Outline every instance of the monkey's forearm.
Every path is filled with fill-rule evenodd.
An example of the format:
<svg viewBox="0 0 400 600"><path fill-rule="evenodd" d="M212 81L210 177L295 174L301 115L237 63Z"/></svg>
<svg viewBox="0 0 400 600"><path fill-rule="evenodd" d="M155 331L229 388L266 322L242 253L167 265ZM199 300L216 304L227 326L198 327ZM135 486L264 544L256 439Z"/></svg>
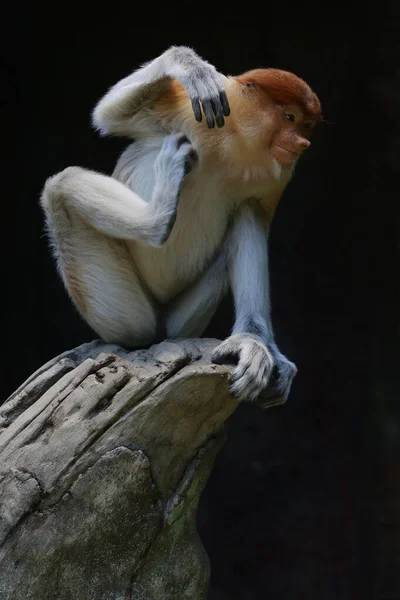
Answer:
<svg viewBox="0 0 400 600"><path fill-rule="evenodd" d="M231 390L238 398L253 401L268 389L268 395L287 397L297 369L279 350L274 341L270 313L267 245L266 232L262 217L255 202L251 202L241 209L233 227L229 261L229 276L235 303L236 314L232 334L214 350L213 361L219 363L227 361L231 356L237 356L238 364L233 374Z"/></svg>
<svg viewBox="0 0 400 600"><path fill-rule="evenodd" d="M191 100L195 116L198 121L202 121L202 108L205 114L207 123L210 128L214 126L214 117L219 127L224 126L224 117L230 114L229 104L223 84L223 76L217 72L215 68L196 54L192 49L184 46L178 47L173 46L157 58L145 64L139 69L113 86L98 103L93 112L92 119L94 126L104 134L125 135L135 135L135 131L141 128L140 119L136 118L142 109L150 106L166 89L171 79L176 79L185 87ZM148 119L143 126L148 129Z"/></svg>
<svg viewBox="0 0 400 600"><path fill-rule="evenodd" d="M257 202L251 202L241 209L232 232L232 242L229 260L229 275L236 308L235 321L231 336L215 349L213 356L214 362L223 362L228 356L238 355L238 365L233 375L232 392L239 397L254 400L269 387L268 395L288 397L292 381L297 371L296 366L280 352L274 340L273 331L270 314L270 304L267 241L265 223Z"/></svg>
<svg viewBox="0 0 400 600"><path fill-rule="evenodd" d="M162 94L167 87L170 77L167 73L168 67L165 53L121 80L110 89L98 103L93 112L92 117L93 125L104 134L125 135L129 126L133 128L131 133L134 135L135 117L139 111L148 106Z"/></svg>
<svg viewBox="0 0 400 600"><path fill-rule="evenodd" d="M235 304L235 321L232 334L245 333L256 335L266 344L270 343L273 339L273 333L270 312L270 299L267 237L265 227L258 213L259 209L255 202L243 207L240 211L235 221L231 238L229 269L230 281Z"/></svg>

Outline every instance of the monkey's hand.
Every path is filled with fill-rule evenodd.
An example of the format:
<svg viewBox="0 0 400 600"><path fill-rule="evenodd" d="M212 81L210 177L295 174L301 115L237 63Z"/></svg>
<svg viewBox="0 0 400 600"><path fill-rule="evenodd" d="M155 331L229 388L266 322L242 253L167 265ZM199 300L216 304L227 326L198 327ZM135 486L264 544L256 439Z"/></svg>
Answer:
<svg viewBox="0 0 400 600"><path fill-rule="evenodd" d="M195 117L198 122L202 121L202 109L205 115L207 124L209 128L215 128L214 117L218 127L222 127L225 123L224 116L229 116L230 109L221 74L217 72L214 66L201 58L190 48L186 47L172 47L167 51L165 56L168 65L167 74L176 79L184 86L191 100Z"/></svg>
<svg viewBox="0 0 400 600"><path fill-rule="evenodd" d="M293 380L297 372L297 367L293 362L289 361L287 357L280 352L275 342L268 344L268 348L273 358L274 366L268 385L268 389L261 393L261 394L257 401L257 405L261 407L273 405L273 399L283 399L285 402L288 398Z"/></svg>
<svg viewBox="0 0 400 600"><path fill-rule="evenodd" d="M184 177L192 170L197 158L197 154L187 137L181 133L169 135L165 138L161 149L154 164L155 176L155 183L152 201L153 208L156 214L161 216L160 225L157 231L152 237L151 241L152 245L159 246L166 242L171 232L176 219L177 207L181 188Z"/></svg>
<svg viewBox="0 0 400 600"><path fill-rule="evenodd" d="M212 361L219 364L223 363L236 362L238 367L234 370L230 392L241 401L256 402L261 395L261 406L264 400L270 399L279 396L286 400L289 394L292 381L297 371L296 366L280 353L275 343L271 343L268 347L255 335L241 333L230 336L215 349L212 356ZM272 385L269 390L266 389L271 380ZM264 404L272 403L270 400Z"/></svg>

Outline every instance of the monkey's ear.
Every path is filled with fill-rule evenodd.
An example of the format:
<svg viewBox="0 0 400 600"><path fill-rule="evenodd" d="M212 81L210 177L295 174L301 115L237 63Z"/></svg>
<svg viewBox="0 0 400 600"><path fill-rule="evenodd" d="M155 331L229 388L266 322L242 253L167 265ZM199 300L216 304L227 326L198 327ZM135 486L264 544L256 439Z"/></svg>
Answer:
<svg viewBox="0 0 400 600"><path fill-rule="evenodd" d="M257 86L256 82L250 81L242 84L242 89L243 93L247 93L245 92L255 89Z"/></svg>

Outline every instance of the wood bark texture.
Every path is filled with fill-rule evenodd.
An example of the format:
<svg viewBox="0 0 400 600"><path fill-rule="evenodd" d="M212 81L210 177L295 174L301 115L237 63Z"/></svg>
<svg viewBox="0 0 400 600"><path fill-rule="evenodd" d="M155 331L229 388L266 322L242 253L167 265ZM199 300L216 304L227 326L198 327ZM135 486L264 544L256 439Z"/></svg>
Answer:
<svg viewBox="0 0 400 600"><path fill-rule="evenodd" d="M62 354L41 367L0 408L0 600L202 600L206 598L209 578L209 562L196 530L196 513L199 497L210 473L216 455L224 440L224 423L239 404L229 393L230 366L211 364L211 352L220 341L209 339L164 341L148 349L130 352L117 346L94 341Z"/></svg>

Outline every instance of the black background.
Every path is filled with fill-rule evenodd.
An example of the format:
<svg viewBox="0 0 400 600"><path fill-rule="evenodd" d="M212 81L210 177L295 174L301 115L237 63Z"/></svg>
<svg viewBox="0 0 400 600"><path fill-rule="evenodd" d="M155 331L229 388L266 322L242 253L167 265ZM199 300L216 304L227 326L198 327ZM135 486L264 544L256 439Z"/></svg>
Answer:
<svg viewBox="0 0 400 600"><path fill-rule="evenodd" d="M240 407L228 424L228 439L201 500L198 528L212 564L209 600L400 598L400 502L400 434L398 402L398 269L396 236L398 225L398 168L400 157L399 13L389 3L277 3L242 4L166 3L139 8L133 3L76 7L65 4L48 9L15 5L2 20L2 71L1 120L3 153L1 241L2 247L4 322L2 395L4 399L35 369L56 354L96 337L75 312L61 285L48 250L38 198L46 178L72 163L110 174L125 141L99 138L90 126L90 111L109 86L173 44L188 44L225 74L238 74L251 68L272 66L292 71L307 80L322 101L325 119L284 196L273 223L271 245L271 271L274 326L280 348L300 368L287 406L263 411L247 406ZM222 338L228 334L232 321L231 302L225 301L206 334Z"/></svg>

